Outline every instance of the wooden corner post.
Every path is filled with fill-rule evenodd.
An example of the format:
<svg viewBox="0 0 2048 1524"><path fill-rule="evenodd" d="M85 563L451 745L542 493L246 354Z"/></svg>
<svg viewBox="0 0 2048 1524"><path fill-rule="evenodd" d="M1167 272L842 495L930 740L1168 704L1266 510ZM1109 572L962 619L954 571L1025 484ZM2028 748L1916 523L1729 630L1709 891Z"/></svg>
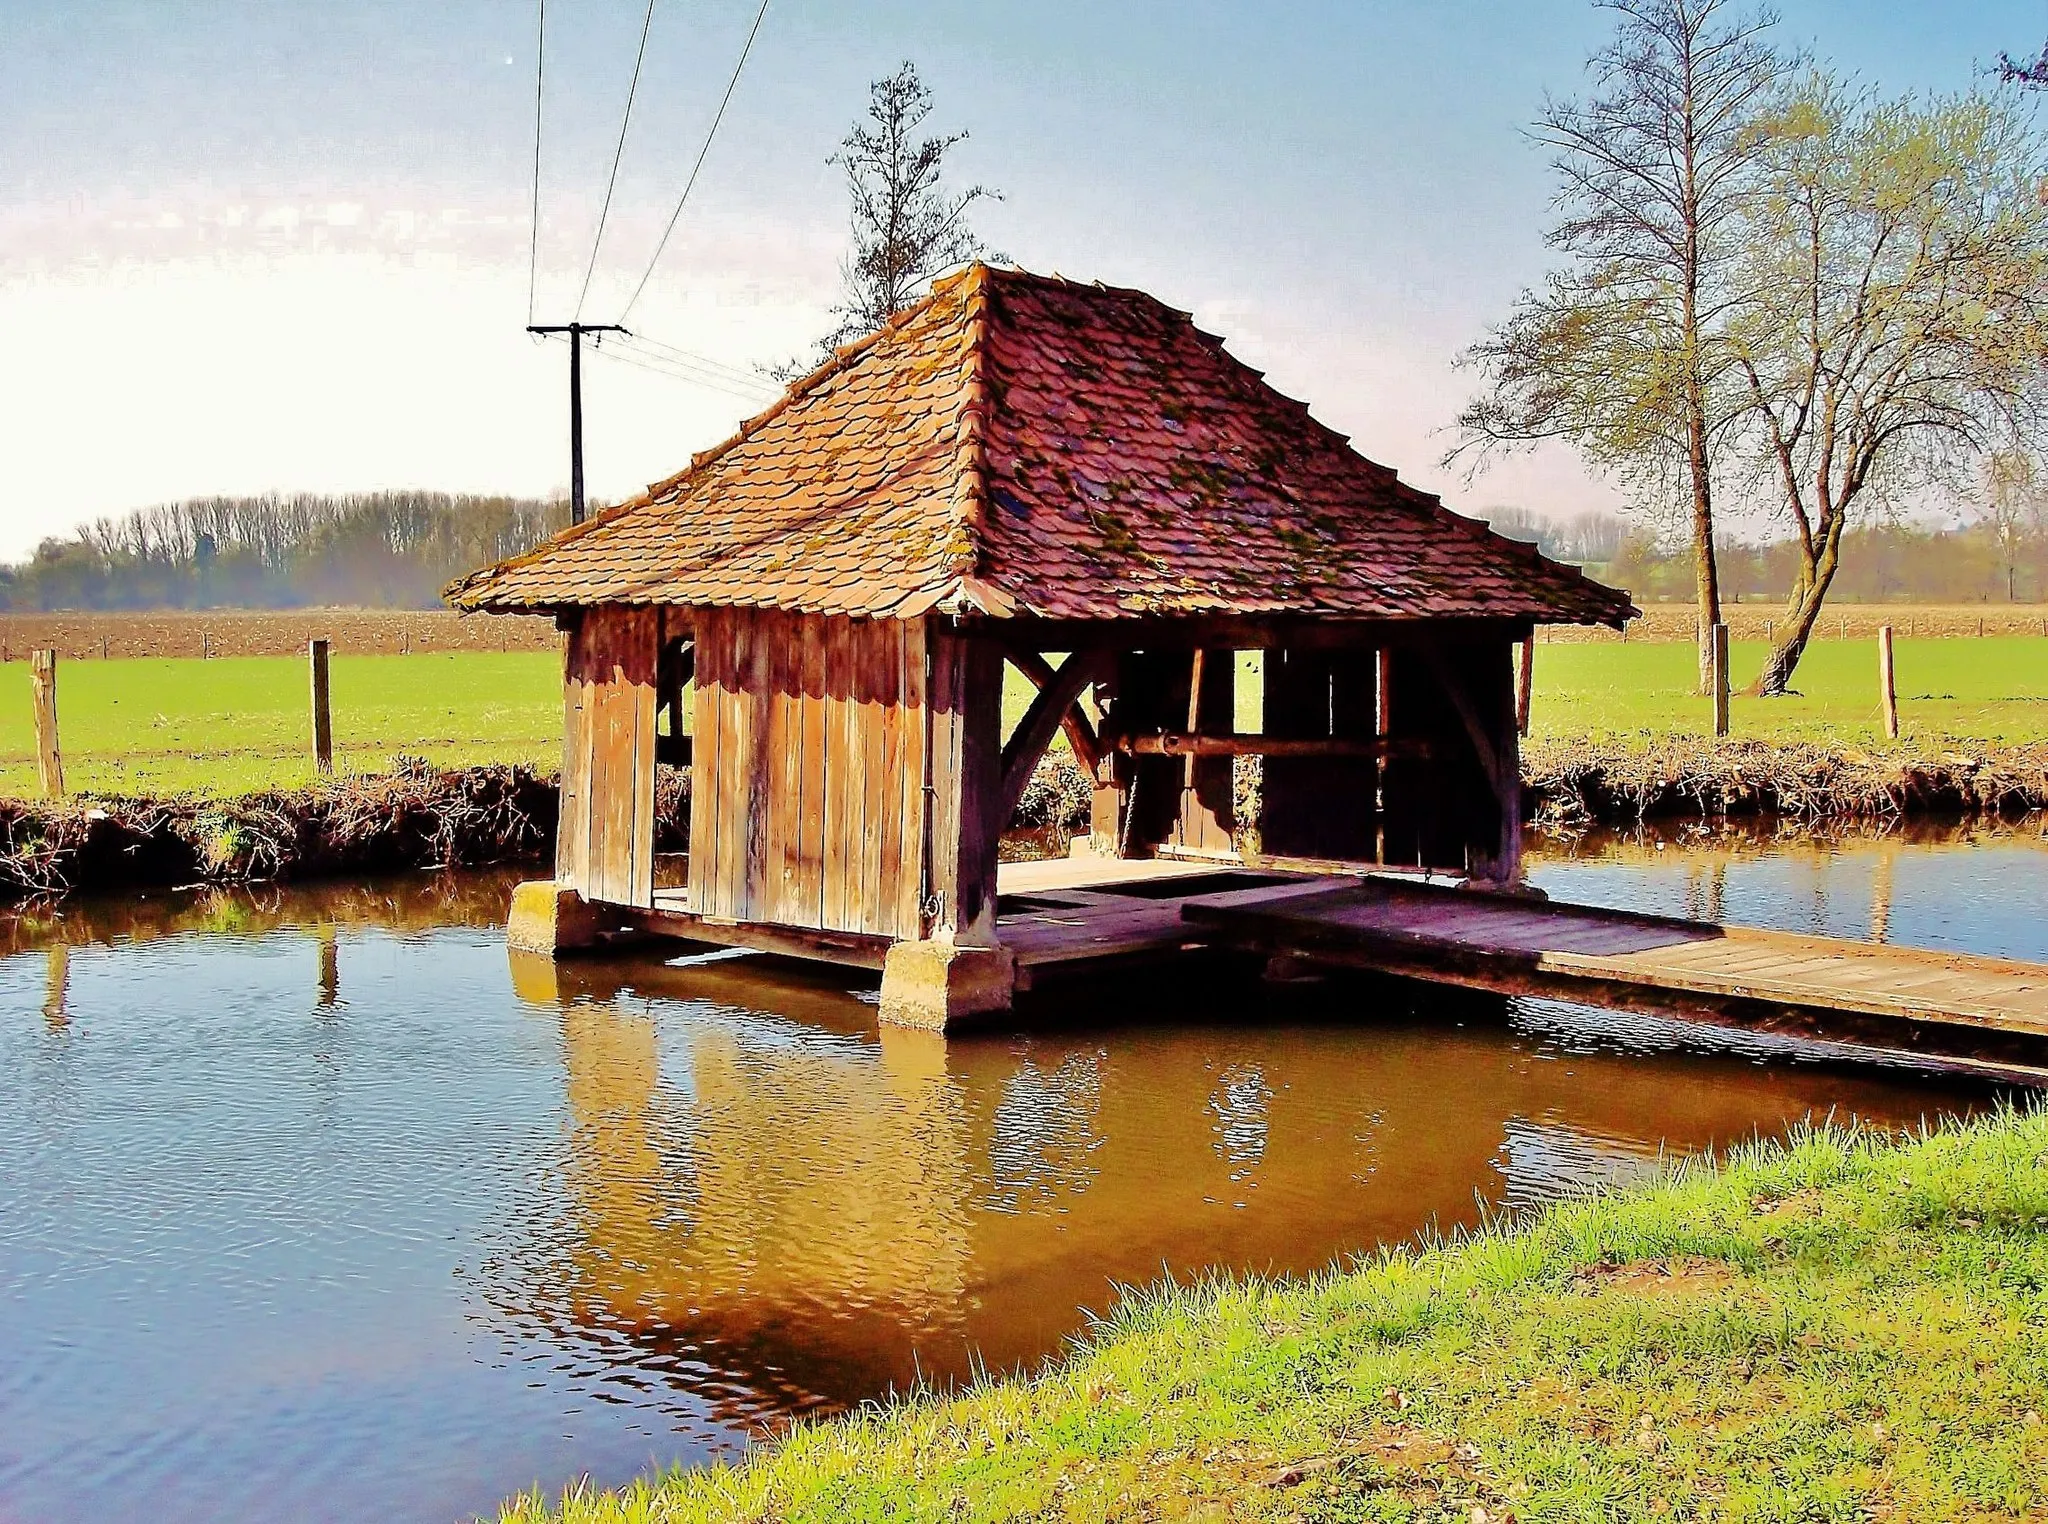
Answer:
<svg viewBox="0 0 2048 1524"><path fill-rule="evenodd" d="M1893 741L1899 738L1900 728L1895 679L1893 626L1886 624L1878 629L1879 680L1883 719L1887 737Z"/></svg>
<svg viewBox="0 0 2048 1524"><path fill-rule="evenodd" d="M46 799L61 799L65 792L59 736L56 685L56 654L53 648L40 648L32 652L32 686L34 723L42 793Z"/></svg>
<svg viewBox="0 0 2048 1524"><path fill-rule="evenodd" d="M331 775L333 767L330 697L329 640L316 637L308 642L310 679L312 748L316 769L322 775Z"/></svg>

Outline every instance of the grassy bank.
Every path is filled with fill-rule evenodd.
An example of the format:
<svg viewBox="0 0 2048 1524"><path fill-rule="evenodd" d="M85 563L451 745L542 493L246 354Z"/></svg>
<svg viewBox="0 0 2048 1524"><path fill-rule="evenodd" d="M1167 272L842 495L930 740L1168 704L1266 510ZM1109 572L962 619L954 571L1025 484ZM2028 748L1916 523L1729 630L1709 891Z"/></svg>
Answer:
<svg viewBox="0 0 2048 1524"><path fill-rule="evenodd" d="M2040 1332L2048 1300L2048 1119L2007 1114L1903 1144L1831 1130L1737 1152L1719 1171L1692 1167L1649 1189L1556 1207L1530 1223L1418 1251L1390 1250L1351 1270L1292 1283L1242 1282L1136 1294L1068 1361L1034 1379L991 1382L954 1399L925 1398L800 1431L738 1465L672 1475L621 1491L509 1504L505 1521L918 1520L1230 1518L1360 1520L1979 1520L2039 1517L2048 1495L2048 1351Z"/></svg>

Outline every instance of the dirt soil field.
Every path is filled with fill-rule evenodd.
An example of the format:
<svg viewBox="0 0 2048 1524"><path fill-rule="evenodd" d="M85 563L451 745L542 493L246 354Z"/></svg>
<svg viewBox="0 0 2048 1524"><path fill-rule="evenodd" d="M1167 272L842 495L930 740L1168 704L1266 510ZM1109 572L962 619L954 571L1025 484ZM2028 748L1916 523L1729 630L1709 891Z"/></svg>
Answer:
<svg viewBox="0 0 2048 1524"><path fill-rule="evenodd" d="M2008 635L2048 636L2048 604L2001 604L1934 605L1829 603L1813 632L1815 641L1874 639L1880 626L1890 625L1899 639L1954 638ZM1545 627L1538 638L1544 643L1572 643L1590 641L1670 642L1695 640L1696 612L1691 604L1649 604L1624 635L1605 628ZM1784 622L1784 608L1775 601L1724 605L1723 618L1734 641L1766 641Z"/></svg>
<svg viewBox="0 0 2048 1524"><path fill-rule="evenodd" d="M199 612L113 613L0 613L0 661L25 662L33 648L54 647L62 659L82 660L166 657L279 656L304 653L309 639L327 637L336 656L464 651L518 652L558 649L559 637L550 619L536 617L458 614L449 610L304 609L283 611L218 610Z"/></svg>

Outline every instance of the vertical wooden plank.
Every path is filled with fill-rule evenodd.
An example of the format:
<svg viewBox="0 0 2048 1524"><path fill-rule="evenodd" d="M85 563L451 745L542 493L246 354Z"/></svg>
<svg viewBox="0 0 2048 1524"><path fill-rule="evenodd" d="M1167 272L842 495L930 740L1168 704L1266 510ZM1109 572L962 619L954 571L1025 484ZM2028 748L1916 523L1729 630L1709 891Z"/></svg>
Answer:
<svg viewBox="0 0 2048 1524"><path fill-rule="evenodd" d="M796 910L791 922L808 927L824 926L824 833L826 828L827 734L826 632L831 620L814 614L800 617L798 713L802 753L799 794L792 800L796 826Z"/></svg>
<svg viewBox="0 0 2048 1524"><path fill-rule="evenodd" d="M820 824L822 840L822 923L827 929L846 930L854 925L849 907L856 901L860 854L861 771L854 730L855 704L850 690L854 634L851 619L835 615L824 622L824 800Z"/></svg>
<svg viewBox="0 0 2048 1524"><path fill-rule="evenodd" d="M927 700L929 680L928 621L924 618L903 621L896 714L897 769L889 787L898 799L897 865L894 899L895 936L908 939L922 936L929 828Z"/></svg>
<svg viewBox="0 0 2048 1524"><path fill-rule="evenodd" d="M767 918L783 924L799 919L796 878L798 847L796 807L800 797L802 772L801 727L801 656L802 616L778 613L775 617L770 680L773 694L768 737L769 832L767 838Z"/></svg>
<svg viewBox="0 0 2048 1524"><path fill-rule="evenodd" d="M905 623L895 619L866 621L856 660L856 684L860 692L859 719L864 765L862 815L868 833L861 862L859 916L854 929L898 935L897 884L901 869L901 828L903 797L900 774L899 704Z"/></svg>
<svg viewBox="0 0 2048 1524"><path fill-rule="evenodd" d="M637 610L637 665L630 673L629 694L633 709L632 812L630 843L630 871L625 902L641 908L651 908L653 885L659 694L659 661L665 623L660 607Z"/></svg>
<svg viewBox="0 0 2048 1524"><path fill-rule="evenodd" d="M58 722L56 683L56 651L51 648L39 648L32 651L32 705L42 794L45 799L61 799L65 793Z"/></svg>
<svg viewBox="0 0 2048 1524"><path fill-rule="evenodd" d="M777 654L783 643L780 615L767 611L747 611L744 616L752 628L746 682L750 749L747 758L746 788L748 811L743 887L738 919L773 920L772 890L774 825L773 812L777 787L779 757L775 749Z"/></svg>
<svg viewBox="0 0 2048 1524"><path fill-rule="evenodd" d="M691 908L699 913L722 914L713 908L717 899L717 849L723 793L720 784L724 738L723 692L725 647L718 610L699 610L695 626L695 662L691 720L692 736L689 892Z"/></svg>
<svg viewBox="0 0 2048 1524"><path fill-rule="evenodd" d="M323 638L313 638L308 643L311 708L312 749L317 773L330 776L333 768L329 659L329 641Z"/></svg>
<svg viewBox="0 0 2048 1524"><path fill-rule="evenodd" d="M633 793L632 756L634 741L632 707L621 657L626 646L625 611L606 608L594 611L601 628L598 721L598 765L594 770L592 858L593 897L609 902L622 902L629 896Z"/></svg>
<svg viewBox="0 0 2048 1524"><path fill-rule="evenodd" d="M587 894L587 866L590 739L587 690L583 670L583 621L577 618L563 640L563 682L564 704L563 749L558 811L556 877L559 885Z"/></svg>
<svg viewBox="0 0 2048 1524"><path fill-rule="evenodd" d="M753 758L759 744L754 683L756 679L756 617L751 611L727 610L724 615L727 650L724 687L725 741L721 761L721 815L718 862L722 916L738 920L748 914L747 863L751 838Z"/></svg>
<svg viewBox="0 0 2048 1524"><path fill-rule="evenodd" d="M957 924L962 821L960 815L964 714L962 641L942 624L929 632L929 655L927 795L928 814L926 852L927 930L951 929Z"/></svg>

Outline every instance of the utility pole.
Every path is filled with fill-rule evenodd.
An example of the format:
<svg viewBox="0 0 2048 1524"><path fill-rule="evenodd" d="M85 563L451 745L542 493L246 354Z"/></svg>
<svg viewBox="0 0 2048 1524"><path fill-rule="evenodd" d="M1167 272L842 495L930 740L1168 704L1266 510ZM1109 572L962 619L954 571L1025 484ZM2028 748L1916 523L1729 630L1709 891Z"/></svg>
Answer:
<svg viewBox="0 0 2048 1524"><path fill-rule="evenodd" d="M563 325L528 325L527 332L539 335L567 334L570 347L570 419L572 524L584 522L585 510L580 352L581 339L584 334L629 333L623 326L608 324L584 324L574 321Z"/></svg>

